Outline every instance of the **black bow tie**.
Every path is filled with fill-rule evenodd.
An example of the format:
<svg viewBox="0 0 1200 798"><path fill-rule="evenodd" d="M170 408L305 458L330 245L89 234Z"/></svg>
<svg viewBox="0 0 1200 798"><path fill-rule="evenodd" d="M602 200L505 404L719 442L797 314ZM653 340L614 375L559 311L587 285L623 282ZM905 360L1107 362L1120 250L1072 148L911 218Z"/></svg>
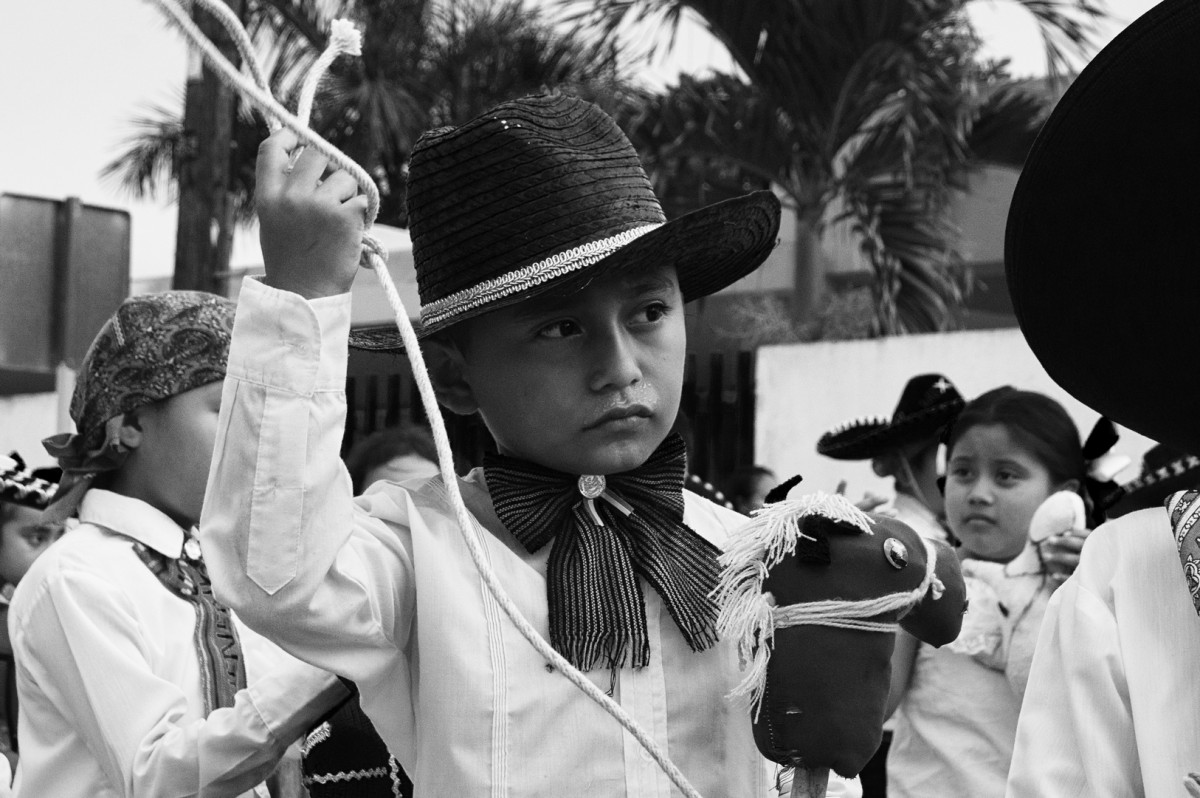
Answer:
<svg viewBox="0 0 1200 798"><path fill-rule="evenodd" d="M683 523L683 487L687 456L682 438L673 434L636 470L604 476L575 476L502 455L485 455L485 479L499 519L531 553L554 540L548 562L547 583L551 644L574 665L585 671L602 664L614 670L628 663L637 668L649 663L649 651L643 594L635 576L641 576L658 592L691 648L700 652L715 643L716 603L709 597L719 577L718 549Z"/></svg>

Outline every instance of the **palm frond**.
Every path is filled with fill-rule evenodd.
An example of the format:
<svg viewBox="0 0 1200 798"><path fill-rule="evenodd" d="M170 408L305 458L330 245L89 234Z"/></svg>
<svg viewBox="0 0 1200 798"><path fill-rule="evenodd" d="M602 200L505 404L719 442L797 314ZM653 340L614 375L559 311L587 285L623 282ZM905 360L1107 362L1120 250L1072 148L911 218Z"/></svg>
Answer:
<svg viewBox="0 0 1200 798"><path fill-rule="evenodd" d="M124 140L117 155L102 168L101 179L107 182L114 182L125 192L137 199L157 199L164 188L170 185L176 166L194 144L185 138L181 115L182 98L178 109L172 110L160 105L151 105L129 121L134 132Z"/></svg>
<svg viewBox="0 0 1200 798"><path fill-rule="evenodd" d="M981 105L976 109L968 140L969 149L975 161L995 163L1020 168L1051 108L1050 102L1014 83L1006 83L993 88Z"/></svg>
<svg viewBox="0 0 1200 798"><path fill-rule="evenodd" d="M1056 82L1061 81L1079 62L1084 61L1095 51L1100 26L1109 16L1102 0L1009 0L1009 2L1023 8L1036 22L1046 56L1048 75Z"/></svg>

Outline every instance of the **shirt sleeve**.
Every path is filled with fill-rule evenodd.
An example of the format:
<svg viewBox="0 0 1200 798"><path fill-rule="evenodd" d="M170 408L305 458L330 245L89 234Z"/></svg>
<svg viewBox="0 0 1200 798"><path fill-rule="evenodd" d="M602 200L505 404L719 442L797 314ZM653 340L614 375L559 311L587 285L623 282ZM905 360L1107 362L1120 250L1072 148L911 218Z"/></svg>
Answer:
<svg viewBox="0 0 1200 798"><path fill-rule="evenodd" d="M1080 581L1078 572L1051 596L1036 648L1019 720L1007 791L1010 798L1066 798L1095 795L1141 795L1141 785L1125 673L1119 648L1117 626L1112 610Z"/></svg>
<svg viewBox="0 0 1200 798"><path fill-rule="evenodd" d="M409 530L374 519L353 501L351 481L339 455L346 414L345 387L350 309L349 294L310 301L249 279L243 286L236 315L214 453L198 535L217 597L235 610L243 622L300 659L358 682L370 682L387 673L398 650L406 644L414 599Z"/></svg>
<svg viewBox="0 0 1200 798"><path fill-rule="evenodd" d="M49 578L16 625L14 636L20 678L36 685L86 743L117 795L132 796L236 795L253 788L271 773L285 749L316 721L346 699L349 692L335 677L296 660L273 670L236 695L233 707L218 709L199 721L180 687L155 671L151 662L162 658L159 641L148 638L136 601L109 578L89 572L65 568Z"/></svg>

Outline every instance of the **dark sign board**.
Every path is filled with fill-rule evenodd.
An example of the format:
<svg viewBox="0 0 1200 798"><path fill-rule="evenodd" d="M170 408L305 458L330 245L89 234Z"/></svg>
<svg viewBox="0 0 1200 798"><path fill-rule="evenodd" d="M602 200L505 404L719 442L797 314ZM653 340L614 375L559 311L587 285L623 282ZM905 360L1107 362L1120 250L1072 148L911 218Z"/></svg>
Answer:
<svg viewBox="0 0 1200 798"><path fill-rule="evenodd" d="M57 200L0 193L0 373L52 374L61 362L76 369L98 329L127 296L129 289L130 222L129 212L81 204L78 199ZM8 392L0 383L0 394Z"/></svg>

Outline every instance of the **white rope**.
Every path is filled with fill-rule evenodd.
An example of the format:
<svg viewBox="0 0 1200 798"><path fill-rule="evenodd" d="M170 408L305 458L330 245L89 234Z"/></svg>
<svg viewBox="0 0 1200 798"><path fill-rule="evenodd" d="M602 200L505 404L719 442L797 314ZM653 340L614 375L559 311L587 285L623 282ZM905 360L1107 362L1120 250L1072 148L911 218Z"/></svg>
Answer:
<svg viewBox="0 0 1200 798"><path fill-rule="evenodd" d="M465 544L481 578L499 605L524 638L564 676L617 720L639 742L687 798L702 798L652 737L624 709L553 648L525 618L506 592L488 563L459 490L450 443L418 341L407 312L386 266L386 249L372 236L365 234L362 263L375 271L395 318L432 431L438 455L440 472ZM307 116L320 75L309 75L303 84L299 106L306 116L292 115L267 90L248 81L201 32L184 9L174 0L154 0L227 85L247 98L270 119L291 129L307 144L313 146L341 168L353 174L368 197L367 224L368 230L378 214L379 195L377 186L362 167L307 127ZM255 65L256 57L240 22L220 0L191 0L222 19L222 24L229 30L231 17L241 34L234 34L244 61ZM337 55L325 57L329 50L313 66L324 71ZM329 49L344 48L347 43L336 35ZM260 79L262 70L252 66L251 71Z"/></svg>

